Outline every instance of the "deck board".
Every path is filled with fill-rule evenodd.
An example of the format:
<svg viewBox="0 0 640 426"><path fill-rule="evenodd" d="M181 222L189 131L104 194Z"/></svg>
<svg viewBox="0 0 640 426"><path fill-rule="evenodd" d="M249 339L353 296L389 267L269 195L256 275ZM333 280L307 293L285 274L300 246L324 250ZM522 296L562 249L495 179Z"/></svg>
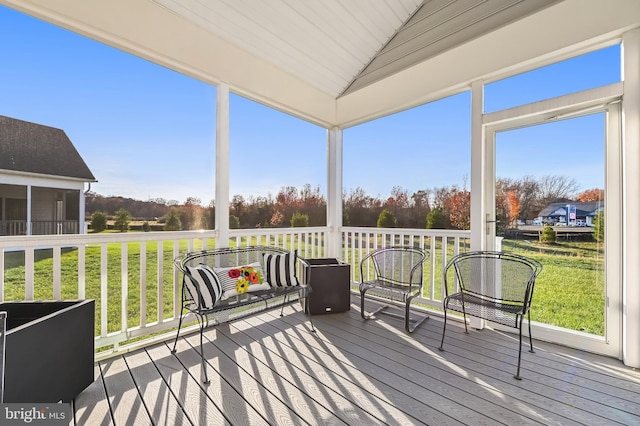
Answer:
<svg viewBox="0 0 640 426"><path fill-rule="evenodd" d="M87 425L108 426L113 425L113 420L111 415L102 377L99 366L97 363L94 368L94 373L95 381L90 385L73 401L74 415L74 423L78 425Z"/></svg>
<svg viewBox="0 0 640 426"><path fill-rule="evenodd" d="M143 426L152 424L151 419L145 407L141 397L134 382L130 371L123 356L119 356L108 360L100 365L110 409L115 424L138 425Z"/></svg>
<svg viewBox="0 0 640 426"><path fill-rule="evenodd" d="M405 334L401 320L385 316L369 321L360 319L358 301L354 296L350 312L313 316L316 333L310 332L310 324L297 306L286 307L284 317L273 311L207 329L205 333L205 353L211 385L203 385L198 333L180 337L175 355L170 352L171 342L160 343L138 351L104 360L96 364L96 381L75 399L73 407L75 424L267 425L384 424L492 425L501 424L563 425L640 424L640 372L626 367L618 360L534 340L535 354L523 349L521 381L514 380L517 358L517 336L487 329L464 334L464 328L454 323L447 327L444 352L438 351L442 330L442 319L432 316L411 335Z"/></svg>
<svg viewBox="0 0 640 426"><path fill-rule="evenodd" d="M124 356L133 380L136 384L140 395L153 424L187 424L185 414L176 398L154 364L146 351L139 351Z"/></svg>

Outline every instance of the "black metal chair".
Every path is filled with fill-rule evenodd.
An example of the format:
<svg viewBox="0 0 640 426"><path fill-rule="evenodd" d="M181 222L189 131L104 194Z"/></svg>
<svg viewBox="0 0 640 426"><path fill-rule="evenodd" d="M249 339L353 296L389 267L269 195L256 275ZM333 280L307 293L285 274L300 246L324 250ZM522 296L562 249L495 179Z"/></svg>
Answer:
<svg viewBox="0 0 640 426"><path fill-rule="evenodd" d="M360 275L361 283L359 287L361 298L361 317L366 320L371 319L376 313L381 313L404 319L405 323L405 330L410 333L428 317L427 315L413 318L410 317L410 304L415 297L421 295L423 284L423 264L427 256L423 250L412 247L384 247L373 251L363 258L360 263ZM378 298L405 303L405 311L403 316L386 310L390 304L383 305L368 316L365 312L365 299L366 295L374 296Z"/></svg>
<svg viewBox="0 0 640 426"><path fill-rule="evenodd" d="M536 278L542 270L542 265L538 262L523 256L502 252L476 251L455 255L445 267L444 277L445 297L443 301L444 313L444 325L440 350L444 350L443 346L447 321L447 310L459 311L464 315L465 332L468 333L467 322L467 315L476 317L507 326L519 329L519 349L517 371L514 377L519 380L522 346L522 328L524 316L528 317L530 352L534 352L532 343L530 309ZM455 272L451 272L451 267Z"/></svg>

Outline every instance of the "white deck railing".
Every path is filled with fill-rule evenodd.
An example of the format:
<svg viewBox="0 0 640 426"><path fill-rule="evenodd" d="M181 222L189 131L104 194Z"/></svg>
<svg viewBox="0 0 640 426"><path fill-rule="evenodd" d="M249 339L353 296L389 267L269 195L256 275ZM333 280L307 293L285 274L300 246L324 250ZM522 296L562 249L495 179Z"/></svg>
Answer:
<svg viewBox="0 0 640 426"><path fill-rule="evenodd" d="M217 231L183 231L176 232L122 233L83 235L0 237L0 301L82 299L87 298L96 299L96 348L110 349L113 353L124 349L123 344L152 337L176 327L180 310L180 277L172 261L182 252L216 247ZM442 296L441 283L442 267L450 256L469 246L470 231L363 228L342 228L342 260L351 264L352 282L359 282L359 261L371 250L384 245L413 245L427 250L430 255L425 268L425 291L421 302L438 307ZM229 245L265 245L296 249L300 257L307 258L327 257L326 243L328 227L302 228L234 230L230 232Z"/></svg>

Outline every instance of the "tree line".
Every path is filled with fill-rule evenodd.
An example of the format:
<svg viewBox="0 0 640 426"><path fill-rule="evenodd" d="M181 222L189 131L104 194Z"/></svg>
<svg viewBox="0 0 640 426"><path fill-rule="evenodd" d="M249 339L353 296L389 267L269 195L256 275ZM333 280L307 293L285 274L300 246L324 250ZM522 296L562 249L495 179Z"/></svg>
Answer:
<svg viewBox="0 0 640 426"><path fill-rule="evenodd" d="M393 187L388 198L375 197L367 194L364 189L359 187L343 193L343 225L362 227L385 227L451 229L470 229L470 192L464 183L461 187L456 185L421 189L411 193L398 186ZM231 229L295 227L304 226L326 226L326 201L319 188L306 183L301 189L291 186L282 187L276 196L251 196L233 195L229 207ZM525 176L519 179L509 178L498 178L496 185L496 215L502 226L508 226L535 218L544 207L554 202L585 201L603 201L604 190L596 188L578 192L579 186L575 180L566 176L550 175L539 178ZM120 223L120 227L128 229L123 223L132 220L159 222L167 230L215 229L215 201L205 205L198 198L190 197L183 203L158 199L143 201L120 197L105 197L95 193L88 193L86 199L86 211L92 218L97 213L103 216L105 221L110 217Z"/></svg>

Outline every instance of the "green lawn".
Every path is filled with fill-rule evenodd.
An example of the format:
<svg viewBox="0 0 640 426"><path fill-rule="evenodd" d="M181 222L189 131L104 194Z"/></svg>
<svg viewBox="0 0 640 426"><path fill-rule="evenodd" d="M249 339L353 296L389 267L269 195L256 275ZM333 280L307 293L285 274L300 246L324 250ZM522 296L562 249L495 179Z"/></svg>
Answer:
<svg viewBox="0 0 640 426"><path fill-rule="evenodd" d="M521 241L503 240L503 250L527 256L540 262L544 267L536 282L531 311L532 320L569 329L587 332L598 335L604 335L604 305L605 301L604 282L604 250L593 242L563 242L550 245L545 245L534 242L528 243Z"/></svg>

